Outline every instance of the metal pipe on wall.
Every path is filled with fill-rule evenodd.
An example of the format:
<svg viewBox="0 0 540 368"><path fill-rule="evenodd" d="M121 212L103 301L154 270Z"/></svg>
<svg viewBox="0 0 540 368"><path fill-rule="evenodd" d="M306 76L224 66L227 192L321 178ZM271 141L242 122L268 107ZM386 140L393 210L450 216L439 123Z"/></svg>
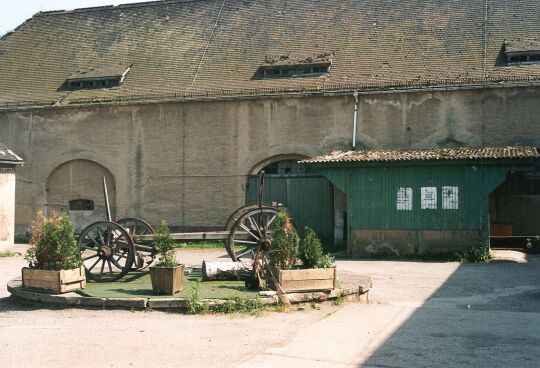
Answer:
<svg viewBox="0 0 540 368"><path fill-rule="evenodd" d="M354 110L353 119L353 123L352 142L352 150L356 150L356 136L357 124L358 104L358 93L356 90L353 94L353 96L355 100Z"/></svg>

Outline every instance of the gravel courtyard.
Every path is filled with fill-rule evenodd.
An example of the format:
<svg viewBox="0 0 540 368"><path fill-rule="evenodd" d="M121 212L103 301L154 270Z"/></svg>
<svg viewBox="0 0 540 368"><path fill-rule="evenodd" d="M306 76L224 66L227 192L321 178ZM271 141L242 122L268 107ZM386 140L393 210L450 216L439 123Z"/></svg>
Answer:
<svg viewBox="0 0 540 368"><path fill-rule="evenodd" d="M430 263L348 260L338 261L339 278L346 283L353 282L358 275L367 274L373 279L373 288L370 293L370 304L347 303L339 305L328 303L299 311L284 313L268 312L259 317L210 315L194 316L154 311L66 309L13 301L5 289L6 281L18 275L25 262L21 256L0 259L0 367L196 367L474 367L538 367L540 359L540 255L531 256L516 252L497 252L495 261L489 264ZM224 255L220 250L181 250L180 257L186 264L197 264L203 259L215 259Z"/></svg>

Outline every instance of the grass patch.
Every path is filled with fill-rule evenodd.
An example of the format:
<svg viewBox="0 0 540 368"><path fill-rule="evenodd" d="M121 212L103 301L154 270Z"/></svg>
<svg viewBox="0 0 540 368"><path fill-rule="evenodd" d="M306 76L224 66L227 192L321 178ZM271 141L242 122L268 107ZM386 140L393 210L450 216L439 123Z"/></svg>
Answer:
<svg viewBox="0 0 540 368"><path fill-rule="evenodd" d="M187 314L233 314L260 315L265 310L265 306L263 305L258 297L250 299L242 297L235 297L224 301L220 303L215 303L211 304L205 300L201 301L199 296L200 288L200 282L197 281L192 284L191 294L187 301Z"/></svg>
<svg viewBox="0 0 540 368"><path fill-rule="evenodd" d="M176 248L183 249L225 249L224 246L224 242L222 241L194 241L192 242L177 242L175 245Z"/></svg>
<svg viewBox="0 0 540 368"><path fill-rule="evenodd" d="M129 273L120 280L112 282L97 283L92 281L88 282L86 288L78 292L87 296L117 298L131 298L135 297L150 298L190 298L192 288L194 283L200 282L199 297L202 299L232 299L236 298L253 299L259 295L257 291L246 290L245 285L243 281L206 281L202 282L202 276L201 269L197 268L185 273L183 290L173 295L158 295L153 292L149 273L144 271L134 271Z"/></svg>
<svg viewBox="0 0 540 368"><path fill-rule="evenodd" d="M4 251L6 252L0 252L0 257L12 257L16 256L16 254L12 252L8 251Z"/></svg>

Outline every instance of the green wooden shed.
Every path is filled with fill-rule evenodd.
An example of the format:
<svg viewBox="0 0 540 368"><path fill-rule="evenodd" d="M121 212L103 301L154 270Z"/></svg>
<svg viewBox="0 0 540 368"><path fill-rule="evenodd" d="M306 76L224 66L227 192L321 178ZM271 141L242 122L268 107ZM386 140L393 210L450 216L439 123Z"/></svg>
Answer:
<svg viewBox="0 0 540 368"><path fill-rule="evenodd" d="M363 256L386 254L398 256L461 250L480 242L490 241L490 195L513 175L532 172L538 162L539 152L533 147L464 147L437 149L339 151L302 161L308 173L325 176L338 188L346 194L347 250L350 255Z"/></svg>

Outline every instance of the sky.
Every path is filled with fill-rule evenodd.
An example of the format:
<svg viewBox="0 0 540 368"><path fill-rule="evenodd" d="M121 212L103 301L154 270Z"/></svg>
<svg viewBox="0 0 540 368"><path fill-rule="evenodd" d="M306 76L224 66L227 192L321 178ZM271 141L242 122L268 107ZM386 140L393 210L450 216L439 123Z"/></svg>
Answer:
<svg viewBox="0 0 540 368"><path fill-rule="evenodd" d="M154 0L0 0L0 36L12 30L39 11L60 10L87 7L109 5L114 5L137 2L156 1Z"/></svg>

